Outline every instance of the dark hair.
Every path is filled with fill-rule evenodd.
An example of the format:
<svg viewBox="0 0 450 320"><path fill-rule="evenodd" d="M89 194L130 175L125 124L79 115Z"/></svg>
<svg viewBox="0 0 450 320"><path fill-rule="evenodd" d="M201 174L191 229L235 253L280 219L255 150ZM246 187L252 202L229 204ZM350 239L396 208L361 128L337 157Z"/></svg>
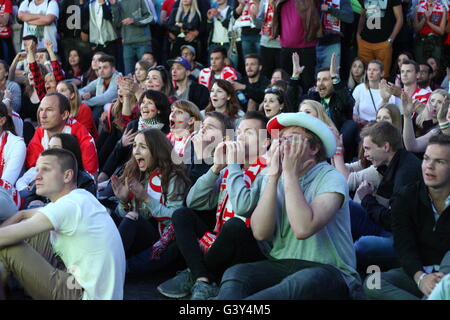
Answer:
<svg viewBox="0 0 450 320"><path fill-rule="evenodd" d="M66 96L65 96L60 93L56 92L46 93L45 97L56 96L58 100L58 107L60 111L60 114L62 114L66 111L68 111L70 114L71 108L70 101L68 100Z"/></svg>
<svg viewBox="0 0 450 320"><path fill-rule="evenodd" d="M281 78L283 79L280 79L285 81L288 82L290 77L289 75L285 70L281 68L278 68L273 70L272 75L272 77L275 72L280 72L281 74Z"/></svg>
<svg viewBox="0 0 450 320"><path fill-rule="evenodd" d="M413 65L415 68L416 73L418 73L420 70L419 65L416 61L412 60L407 60L401 65Z"/></svg>
<svg viewBox="0 0 450 320"><path fill-rule="evenodd" d="M9 74L9 67L8 63L4 60L0 59L0 65L3 65L4 68L6 73Z"/></svg>
<svg viewBox="0 0 450 320"><path fill-rule="evenodd" d="M210 56L214 53L221 53L223 57L223 58L227 58L227 49L225 47L221 46L219 46L215 47L212 51L211 49Z"/></svg>
<svg viewBox="0 0 450 320"><path fill-rule="evenodd" d="M366 126L361 133L361 138L370 137L374 144L380 147L387 141L390 145L392 150L395 152L402 149L402 139L401 134L399 129L390 123L386 121L377 122L370 126Z"/></svg>
<svg viewBox="0 0 450 320"><path fill-rule="evenodd" d="M50 149L43 150L39 157L46 156L52 156L56 157L59 164L63 172L69 170L73 170L73 177L72 181L76 186L77 182L78 169L77 160L74 154L70 151L65 149L57 148Z"/></svg>
<svg viewBox="0 0 450 320"><path fill-rule="evenodd" d="M142 104L144 97L153 101L158 111L157 118L159 122L164 124L165 127L168 127L169 125L170 103L167 96L164 93L152 90L147 90L142 93L138 102L139 107Z"/></svg>
<svg viewBox="0 0 450 320"><path fill-rule="evenodd" d="M148 72L153 71L155 70L159 72L163 83L161 90L167 97L171 97L173 93L174 90L171 79L170 74L166 68L162 65L156 65L158 66L151 67L148 71Z"/></svg>
<svg viewBox="0 0 450 320"><path fill-rule="evenodd" d="M217 120L221 123L223 136L224 135L225 135L227 129L234 129L234 125L230 118L228 116L216 111L212 111L210 112L206 112L205 115L205 120L207 117L211 117Z"/></svg>
<svg viewBox="0 0 450 320"><path fill-rule="evenodd" d="M55 138L59 138L61 141L62 147L63 149L71 151L74 155L77 161L78 169L78 170L82 171L84 170L84 166L82 160L82 154L80 146L77 138L75 135L66 133L58 133L53 135L50 139Z"/></svg>
<svg viewBox="0 0 450 320"><path fill-rule="evenodd" d="M0 100L0 117L6 117L6 121L2 129L5 130L12 132L14 134L16 134L15 129L15 127L12 118L9 114L7 106L2 102Z"/></svg>
<svg viewBox="0 0 450 320"><path fill-rule="evenodd" d="M48 49L43 48L39 48L35 51L38 53L45 53L47 58L48 61L50 58L49 54L47 50Z"/></svg>
<svg viewBox="0 0 450 320"><path fill-rule="evenodd" d="M257 54L251 53L252 54L247 54L245 57L244 62L247 59L256 59L258 61L258 65L262 65L262 60L261 56Z"/></svg>
<svg viewBox="0 0 450 320"><path fill-rule="evenodd" d="M244 120L257 120L261 122L261 125L262 129L266 129L268 121L268 119L265 115L265 114L260 111L248 111L245 115L243 119Z"/></svg>
<svg viewBox="0 0 450 320"><path fill-rule="evenodd" d="M175 185L178 189L173 196L175 198L182 195L184 197L187 195L190 183L190 181L186 174L186 169L184 164L175 164L171 159L173 147L169 140L161 130L155 129L145 129L137 134L143 134L152 158L152 163L150 168L143 174L139 169L137 163L133 156L131 158L126 164L123 174L119 178L122 183L125 183L125 178L134 178L141 182L149 183L144 179L148 178L148 174L157 169L161 171L161 185L164 201L167 200L169 183L172 177L176 177L176 183Z"/></svg>
<svg viewBox="0 0 450 320"><path fill-rule="evenodd" d="M433 72L433 68L426 62L424 63L420 63L419 65L419 69L420 71L420 66L422 65L427 67L428 69L428 73L431 75Z"/></svg>
<svg viewBox="0 0 450 320"><path fill-rule="evenodd" d="M99 58L99 62L105 63L103 62L109 62L111 66L111 67L115 67L116 65L116 58L115 60L114 56L106 55L108 54L104 54Z"/></svg>
<svg viewBox="0 0 450 320"><path fill-rule="evenodd" d="M281 88L285 93L287 90L288 84L289 83L283 80L278 80L273 83L274 84L270 84L266 87L268 88L272 88L276 87Z"/></svg>
<svg viewBox="0 0 450 320"><path fill-rule="evenodd" d="M86 67L86 60L83 53L77 48L73 47L75 48L71 48L68 52L67 61L67 66L70 70L71 67L69 63L69 57L71 52L73 51L77 52L77 54L79 57L79 67L82 72L85 72L87 68Z"/></svg>
<svg viewBox="0 0 450 320"><path fill-rule="evenodd" d="M445 134L440 134L436 135L433 135L430 139L428 143L428 145L437 144L437 145L450 147L450 136Z"/></svg>
<svg viewBox="0 0 450 320"><path fill-rule="evenodd" d="M29 34L31 35L24 36L22 39L22 41L29 40L33 40L36 45L38 42L38 40L36 36Z"/></svg>
<svg viewBox="0 0 450 320"><path fill-rule="evenodd" d="M240 109L240 104L233 86L229 81L221 79L219 79L213 84L216 84L221 88L230 96L230 98L227 103L226 110L226 115L230 117L230 119L234 120L238 117L238 113ZM208 112L215 111L210 98L210 101L208 105L205 109L205 112Z"/></svg>
<svg viewBox="0 0 450 320"><path fill-rule="evenodd" d="M145 60L140 60L136 62L138 63L136 64L139 64L142 68L146 70L147 74L149 70L150 70L151 66L149 62Z"/></svg>

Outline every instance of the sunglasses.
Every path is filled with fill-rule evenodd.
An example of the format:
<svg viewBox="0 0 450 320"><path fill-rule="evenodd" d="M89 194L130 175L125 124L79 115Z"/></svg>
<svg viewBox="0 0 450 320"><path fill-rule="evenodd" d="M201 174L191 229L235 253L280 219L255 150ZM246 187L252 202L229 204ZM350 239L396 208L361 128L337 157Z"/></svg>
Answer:
<svg viewBox="0 0 450 320"><path fill-rule="evenodd" d="M150 71L155 70L160 71L164 71L167 69L162 65L158 65L154 67L152 67L148 70Z"/></svg>
<svg viewBox="0 0 450 320"><path fill-rule="evenodd" d="M264 93L266 94L270 93L277 94L283 94L283 90L281 90L277 88L269 88L265 89Z"/></svg>

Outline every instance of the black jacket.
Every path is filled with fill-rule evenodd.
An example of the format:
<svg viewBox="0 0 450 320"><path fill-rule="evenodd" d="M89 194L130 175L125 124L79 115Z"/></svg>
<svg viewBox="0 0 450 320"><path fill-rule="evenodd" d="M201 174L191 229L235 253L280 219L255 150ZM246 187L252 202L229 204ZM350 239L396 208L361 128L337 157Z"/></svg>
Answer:
<svg viewBox="0 0 450 320"><path fill-rule="evenodd" d="M401 148L394 156L388 166L384 166L377 169L383 176L376 192L376 194L384 198L389 199L389 206L391 207L398 194L404 186L421 180L421 162L415 155ZM386 230L391 232L391 209L379 204L374 195L366 195L361 202L362 205L371 219Z"/></svg>
<svg viewBox="0 0 450 320"><path fill-rule="evenodd" d="M192 80L189 89L189 101L193 102L200 110L204 110L207 106L209 104L210 94L208 88Z"/></svg>
<svg viewBox="0 0 450 320"><path fill-rule="evenodd" d="M450 249L450 205L441 213L436 223L430 197L426 186L423 181L419 181L403 188L392 205L391 213L392 217L392 228L394 240L394 247L402 268L412 278L417 271L422 271L424 266L439 265L443 257Z"/></svg>
<svg viewBox="0 0 450 320"><path fill-rule="evenodd" d="M331 113L331 119L334 123L339 131L346 120L351 120L353 117L353 108L355 103L354 99L351 94L344 81L341 80L340 82L334 85L334 92L331 97L329 102L329 106ZM310 91L304 96L303 96L302 100L307 99L311 99L319 102L323 101L317 91Z"/></svg>

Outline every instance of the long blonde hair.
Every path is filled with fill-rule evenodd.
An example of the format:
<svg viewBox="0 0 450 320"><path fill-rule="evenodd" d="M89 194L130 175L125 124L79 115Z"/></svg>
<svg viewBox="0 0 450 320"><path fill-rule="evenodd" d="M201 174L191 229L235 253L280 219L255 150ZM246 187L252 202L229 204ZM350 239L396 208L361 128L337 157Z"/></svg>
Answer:
<svg viewBox="0 0 450 320"><path fill-rule="evenodd" d="M430 107L431 97L436 94L439 94L446 98L450 99L450 95L449 94L446 90L442 89L435 89L431 94L429 98L425 108L420 112L415 121L417 126L423 129L423 125L425 121L430 120L431 117L430 112ZM433 122L437 122L437 120L432 118Z"/></svg>
<svg viewBox="0 0 450 320"><path fill-rule="evenodd" d="M302 105L307 105L314 109L317 114L317 118L321 120L328 126L337 131L338 131L334 123L326 113L324 108L322 104L314 100L305 99L300 103L299 107L299 111Z"/></svg>
<svg viewBox="0 0 450 320"><path fill-rule="evenodd" d="M75 119L78 115L80 109L81 103L81 98L78 89L75 84L71 81L67 80L65 80L60 82L67 86L67 88L74 97L73 99L70 99L70 117Z"/></svg>
<svg viewBox="0 0 450 320"><path fill-rule="evenodd" d="M196 14L197 14L201 22L201 16L198 6L197 0L192 0L190 7L189 12L188 22L190 22L194 19L195 15ZM181 22L182 19L183 9L182 1L180 1L179 6L176 13L175 22Z"/></svg>

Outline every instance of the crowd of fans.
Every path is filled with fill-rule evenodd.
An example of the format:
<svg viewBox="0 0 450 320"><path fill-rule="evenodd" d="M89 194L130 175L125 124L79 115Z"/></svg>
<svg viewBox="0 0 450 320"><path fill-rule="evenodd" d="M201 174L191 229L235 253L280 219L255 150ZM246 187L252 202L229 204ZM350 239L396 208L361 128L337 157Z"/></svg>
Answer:
<svg viewBox="0 0 450 320"><path fill-rule="evenodd" d="M157 291L167 298L218 299L450 299L450 9L447 0L66 0L0 0L0 265L0 299L17 285L33 299L122 299L126 275L149 276L163 270L172 272L174 277L158 285Z"/></svg>

